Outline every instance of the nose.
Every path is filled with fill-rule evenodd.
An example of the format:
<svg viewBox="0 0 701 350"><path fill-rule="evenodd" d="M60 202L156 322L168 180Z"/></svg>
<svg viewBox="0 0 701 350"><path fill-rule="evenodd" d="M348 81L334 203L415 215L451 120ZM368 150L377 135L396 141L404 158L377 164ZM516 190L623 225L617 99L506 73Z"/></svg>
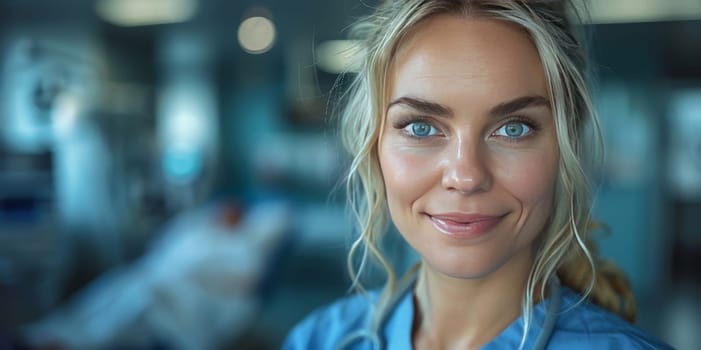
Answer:
<svg viewBox="0 0 701 350"><path fill-rule="evenodd" d="M446 150L443 162L444 167L442 181L442 186L447 190L457 192L464 194L469 194L488 190L492 184L492 176L487 161L487 157L484 148L487 146L477 142L470 142L464 139L459 141L453 146Z"/></svg>

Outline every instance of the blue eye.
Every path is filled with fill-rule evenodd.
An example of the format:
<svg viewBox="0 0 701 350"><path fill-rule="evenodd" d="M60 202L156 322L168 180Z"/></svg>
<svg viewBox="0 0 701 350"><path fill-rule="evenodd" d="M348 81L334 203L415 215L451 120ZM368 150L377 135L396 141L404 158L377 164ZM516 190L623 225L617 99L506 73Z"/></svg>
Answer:
<svg viewBox="0 0 701 350"><path fill-rule="evenodd" d="M532 132L532 128L522 122L510 122L505 124L497 130L494 134L498 136L502 136L507 137L513 139L524 137Z"/></svg>
<svg viewBox="0 0 701 350"><path fill-rule="evenodd" d="M404 129L410 136L419 138L423 138L436 135L438 134L438 130L429 123L421 121L416 121L407 125Z"/></svg>

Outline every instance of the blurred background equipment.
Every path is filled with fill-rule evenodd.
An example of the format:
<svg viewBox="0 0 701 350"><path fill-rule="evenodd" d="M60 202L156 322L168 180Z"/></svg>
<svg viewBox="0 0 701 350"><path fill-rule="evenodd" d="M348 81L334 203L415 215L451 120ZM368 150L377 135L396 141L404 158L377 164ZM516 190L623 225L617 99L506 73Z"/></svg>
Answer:
<svg viewBox="0 0 701 350"><path fill-rule="evenodd" d="M333 1L311 0L270 2L214 0L71 0L62 1L0 0L0 348L36 344L82 349L102 348L173 349L278 349L290 327L315 308L345 294L349 286L344 257L355 228L346 210L341 177L348 161L337 140L332 117L339 97L355 68L351 63L357 44L348 38L347 27L358 17L371 11L378 1ZM639 325L680 349L701 349L701 230L695 219L701 215L701 49L701 3L696 0L602 1L590 1L591 16L582 27L591 39L591 56L597 79L594 89L609 152L604 167L595 171L599 185L593 214L610 227L610 235L599 236L600 253L620 265L629 275L639 302ZM385 242L398 266L408 266L415 258L395 234Z"/></svg>
<svg viewBox="0 0 701 350"><path fill-rule="evenodd" d="M259 312L263 294L260 290L262 283L285 240L289 223L288 210L284 203L266 202L249 208L244 212L234 203L222 202L183 212L168 223L152 246L137 260L127 265L111 269L87 286L68 304L35 323L31 324L26 332L29 344L36 347L58 346L68 349L105 349L110 348L149 349L153 348L210 349L220 348L228 341L234 340L250 327L248 322Z"/></svg>

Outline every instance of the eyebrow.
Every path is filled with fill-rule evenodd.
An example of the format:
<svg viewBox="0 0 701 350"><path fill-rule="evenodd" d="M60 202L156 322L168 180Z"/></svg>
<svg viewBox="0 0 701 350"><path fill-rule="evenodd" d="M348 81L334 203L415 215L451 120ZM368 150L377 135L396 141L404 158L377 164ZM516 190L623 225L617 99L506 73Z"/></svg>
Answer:
<svg viewBox="0 0 701 350"><path fill-rule="evenodd" d="M490 109L489 115L494 116L500 116L510 114L518 111L528 107L533 107L544 106L550 108L550 103L549 99L539 95L535 95L531 96L523 96L497 105Z"/></svg>
<svg viewBox="0 0 701 350"><path fill-rule="evenodd" d="M389 110L392 106L397 105L405 105L419 112L426 114L441 116L451 116L454 114L450 108L437 103L432 102L415 97L403 96L392 101L389 105L387 109Z"/></svg>
<svg viewBox="0 0 701 350"><path fill-rule="evenodd" d="M513 113L525 108L543 106L550 107L550 100L540 95L518 97L512 100L501 103L493 107L489 110L488 114L493 117L505 115ZM439 116L449 117L453 115L453 111L449 107L422 99L416 97L404 96L394 100L389 104L388 109L395 105L405 105L421 113Z"/></svg>

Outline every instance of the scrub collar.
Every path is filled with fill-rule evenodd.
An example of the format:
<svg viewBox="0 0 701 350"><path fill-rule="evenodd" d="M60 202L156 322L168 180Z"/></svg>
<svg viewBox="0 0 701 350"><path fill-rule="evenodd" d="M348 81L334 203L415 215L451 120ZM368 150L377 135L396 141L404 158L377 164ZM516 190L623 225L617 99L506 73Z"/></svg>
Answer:
<svg viewBox="0 0 701 350"><path fill-rule="evenodd" d="M411 330L414 313L412 293L417 279L418 272L414 271L402 281L382 312L373 314L369 321L369 325L365 329L352 333L341 342L336 349L346 349L353 345L361 343L369 345L368 349L379 350L398 350L411 349ZM561 303L561 285L558 278L554 276L548 284L549 292L548 298L541 303L548 304L541 306L544 312L540 313L537 305L533 315L545 313L543 323L531 322L529 336L537 331L537 337L531 349L538 350L545 349L552 335ZM489 349L492 345L496 346L496 342L490 342L484 348ZM523 322L521 317L516 322Z"/></svg>

